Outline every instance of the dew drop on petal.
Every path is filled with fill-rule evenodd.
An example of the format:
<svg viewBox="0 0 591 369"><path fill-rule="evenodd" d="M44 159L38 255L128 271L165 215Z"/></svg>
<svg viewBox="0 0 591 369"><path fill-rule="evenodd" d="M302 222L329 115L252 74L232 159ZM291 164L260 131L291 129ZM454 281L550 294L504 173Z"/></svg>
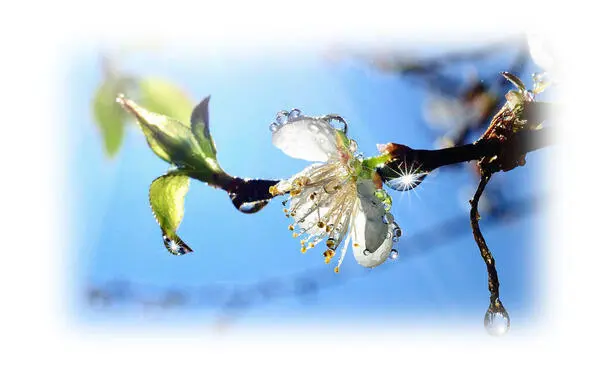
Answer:
<svg viewBox="0 0 591 369"><path fill-rule="evenodd" d="M491 308L489 308L486 313L484 319L484 324L486 329L488 333L494 336L499 336L503 335L507 333L510 327L510 319L508 313L504 309L500 310L501 311Z"/></svg>
<svg viewBox="0 0 591 369"><path fill-rule="evenodd" d="M366 248L363 252L363 256L364 255L366 256L370 254L370 251L367 249Z"/></svg>
<svg viewBox="0 0 591 369"><path fill-rule="evenodd" d="M284 110L283 110L279 112L278 112L275 119L275 122L280 125L285 124L288 120L288 112Z"/></svg>
<svg viewBox="0 0 591 369"><path fill-rule="evenodd" d="M269 129L271 132L275 132L279 129L279 125L276 123L274 122L269 125Z"/></svg>
<svg viewBox="0 0 591 369"><path fill-rule="evenodd" d="M392 249L389 256L390 259L393 260L397 259L399 254L397 250L396 249Z"/></svg>
<svg viewBox="0 0 591 369"><path fill-rule="evenodd" d="M296 119L301 116L301 111L298 109L293 109L289 112L288 116L288 120L291 121Z"/></svg>

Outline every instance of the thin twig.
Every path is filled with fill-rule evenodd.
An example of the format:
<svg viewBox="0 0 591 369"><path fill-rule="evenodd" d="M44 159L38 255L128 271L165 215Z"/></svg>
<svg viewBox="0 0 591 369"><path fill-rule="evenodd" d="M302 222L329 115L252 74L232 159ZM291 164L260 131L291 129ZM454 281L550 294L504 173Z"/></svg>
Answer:
<svg viewBox="0 0 591 369"><path fill-rule="evenodd" d="M478 210L478 203L486 185L490 178L490 174L486 173L483 173L480 180L479 184L474 196L470 202L471 206L470 215L471 224L474 238L479 248L481 255L487 266L488 278L488 286L490 293L491 302L499 298L499 284L497 272L495 266L495 262L493 257L480 230L479 224L480 216Z"/></svg>
<svg viewBox="0 0 591 369"><path fill-rule="evenodd" d="M477 189L470 203L471 207L470 214L471 225L474 237L487 268L488 278L488 287L490 294L490 304L485 317L485 324L488 329L488 325L495 324L493 320L498 319L495 315L499 314L502 318L506 320L506 330L509 326L509 316L499 297L499 284L498 276L495 265L495 261L480 230L479 224L480 216L478 210L478 202L487 184L491 177L491 173L481 168L481 178ZM504 333L503 329L502 331L490 331L491 333L496 334Z"/></svg>

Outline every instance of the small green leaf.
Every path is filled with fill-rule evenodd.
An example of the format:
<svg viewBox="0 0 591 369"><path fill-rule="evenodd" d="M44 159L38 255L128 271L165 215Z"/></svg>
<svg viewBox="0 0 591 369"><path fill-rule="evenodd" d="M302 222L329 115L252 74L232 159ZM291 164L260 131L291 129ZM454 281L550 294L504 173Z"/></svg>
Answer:
<svg viewBox="0 0 591 369"><path fill-rule="evenodd" d="M161 228L163 237L164 244L168 251L175 255L180 255L193 251L176 233L184 214L184 199L189 187L189 178L183 172L173 171L159 177L152 182L149 192L149 197L151 208L156 219Z"/></svg>
<svg viewBox="0 0 591 369"><path fill-rule="evenodd" d="M156 154L164 160L174 164L190 173L192 177L207 183L216 184L216 179L218 174L224 173L220 167L216 159L207 155L201 144L196 138L188 125L166 116L152 112L138 105L134 102L122 96L116 99L124 108L135 116L143 132L147 139L149 145Z"/></svg>
<svg viewBox="0 0 591 369"><path fill-rule="evenodd" d="M121 92L121 88L123 84L121 80L114 78L107 78L99 87L94 97L93 108L94 118L100 129L103 140L104 147L108 156L112 157L117 153L121 146L123 140L124 130L124 123L125 117L124 113L117 104L115 100L117 94Z"/></svg>
<svg viewBox="0 0 591 369"><path fill-rule="evenodd" d="M191 124L191 129L195 137L200 144L206 156L217 161L217 154L215 144L209 132L209 119L208 104L211 96L207 96L193 109L190 120Z"/></svg>
<svg viewBox="0 0 591 369"><path fill-rule="evenodd" d="M163 79L155 78L143 78L138 84L140 96L140 104L148 110L167 116L189 126L188 120L193 109L194 103L185 92L172 83Z"/></svg>

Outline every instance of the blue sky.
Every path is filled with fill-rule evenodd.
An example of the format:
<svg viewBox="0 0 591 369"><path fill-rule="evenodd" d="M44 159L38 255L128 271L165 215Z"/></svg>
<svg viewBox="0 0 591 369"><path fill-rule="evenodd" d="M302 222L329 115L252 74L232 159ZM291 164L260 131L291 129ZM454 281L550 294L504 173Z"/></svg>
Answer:
<svg viewBox="0 0 591 369"><path fill-rule="evenodd" d="M121 324L130 321L173 324L188 321L208 326L220 315L219 307L190 306L164 311L148 318L137 315L142 307L132 304L99 311L85 304L85 287L122 279L144 286L149 291L198 286L243 286L273 277L283 278L308 271L316 283L329 285L311 298L286 297L253 307L240 316L239 324L316 322L334 317L352 324L421 324L425 321L460 321L467 326L481 326L488 301L486 269L471 235L466 204L477 183L467 168L442 170L431 176L413 193L392 192L393 214L405 233L398 246L400 258L371 271L357 265L351 254L346 258L338 276L325 264L318 248L301 255L298 241L292 238L278 200L253 216L236 212L226 194L193 180L185 204L185 216L178 233L196 252L176 258L165 250L148 202L148 189L152 180L167 170L168 165L151 152L137 126L127 125L123 148L113 160L103 154L99 132L92 119L90 101L102 78L98 51L89 47L73 56L68 83L72 98L68 118L70 192L73 204L69 221L73 232L70 296L75 317L85 324L108 321ZM306 115L339 114L349 121L349 135L359 143L359 150L369 156L376 153L375 144L391 141L419 148L432 148L434 135L422 120L421 111L426 95L423 89L396 75L382 73L357 60L331 61L316 52L268 53L247 57L223 53L190 54L169 50L165 53L145 52L128 55L120 61L123 69L139 76L159 76L177 83L196 101L210 94L210 128L218 149L218 159L224 169L232 175L248 177L285 178L301 170L308 163L288 157L272 145L268 126L278 110L298 108ZM542 214L536 213L493 227L481 227L495 258L501 284L501 297L512 318L512 328L530 324L540 298L536 281L540 272L537 255ZM527 166L493 176L491 185L501 186L508 199L544 192L548 186L540 181L546 151L529 154ZM418 245L405 242L413 235L464 213L466 231L444 245ZM487 75L506 69L508 56L482 66ZM533 71L531 63L523 80ZM412 247L425 251L410 253Z"/></svg>

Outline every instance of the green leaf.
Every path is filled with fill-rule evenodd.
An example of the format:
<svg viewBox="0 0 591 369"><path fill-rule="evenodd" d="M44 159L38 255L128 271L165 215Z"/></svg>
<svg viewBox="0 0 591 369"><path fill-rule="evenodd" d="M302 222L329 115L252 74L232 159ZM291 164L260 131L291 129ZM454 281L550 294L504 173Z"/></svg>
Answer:
<svg viewBox="0 0 591 369"><path fill-rule="evenodd" d="M176 233L184 214L184 199L189 187L189 177L182 172L174 171L166 174L155 179L150 186L149 195L150 204L154 215L161 228L164 244L168 251L174 255L181 255L193 251Z"/></svg>
<svg viewBox="0 0 591 369"><path fill-rule="evenodd" d="M119 150L123 141L125 116L123 112L115 101L117 94L122 92L121 89L123 85L122 80L115 78L107 78L99 87L96 92L93 103L93 110L95 122L98 124L103 140L104 148L109 157L113 157Z"/></svg>
<svg viewBox="0 0 591 369"><path fill-rule="evenodd" d="M155 78L144 78L139 82L140 104L148 110L167 116L189 126L188 120L193 109L194 103L185 92L172 83L163 79Z"/></svg>
<svg viewBox="0 0 591 369"><path fill-rule="evenodd" d="M126 110L135 116L147 139L149 145L156 154L164 160L174 164L186 171L194 178L210 184L217 184L218 175L224 173L215 158L210 157L196 138L188 125L167 116L149 111L121 95L117 100Z"/></svg>
<svg viewBox="0 0 591 369"><path fill-rule="evenodd" d="M191 129L195 137L200 144L206 156L217 161L217 153L214 141L209 132L209 119L208 104L211 96L207 96L193 109L190 120L191 124Z"/></svg>

